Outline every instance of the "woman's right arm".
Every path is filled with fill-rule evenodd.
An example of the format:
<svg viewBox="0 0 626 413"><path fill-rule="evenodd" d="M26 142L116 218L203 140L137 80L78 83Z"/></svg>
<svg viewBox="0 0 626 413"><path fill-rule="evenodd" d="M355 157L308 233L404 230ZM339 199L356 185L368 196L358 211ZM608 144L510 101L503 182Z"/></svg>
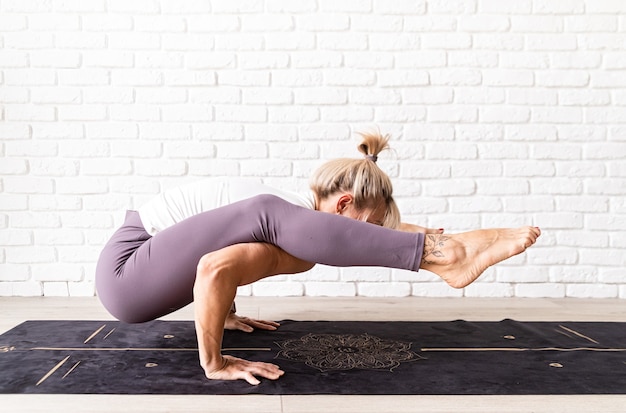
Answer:
<svg viewBox="0 0 626 413"><path fill-rule="evenodd" d="M248 243L233 245L203 256L199 263L194 287L195 323L198 342L200 363L208 379L231 380L243 379L254 385L259 384L258 376L274 380L279 378L283 373L278 366L268 363L252 362L230 356L222 356L221 352L224 324L239 285L245 285L272 275L296 273L308 270L314 265L291 256L273 245L264 243Z"/></svg>

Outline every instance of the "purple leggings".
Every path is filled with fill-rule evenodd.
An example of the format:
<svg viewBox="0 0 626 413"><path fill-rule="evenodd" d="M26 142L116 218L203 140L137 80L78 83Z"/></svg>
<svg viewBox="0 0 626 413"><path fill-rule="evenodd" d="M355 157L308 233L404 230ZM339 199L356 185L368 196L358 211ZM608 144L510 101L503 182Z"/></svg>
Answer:
<svg viewBox="0 0 626 413"><path fill-rule="evenodd" d="M424 235L397 231L344 217L312 210L297 206L272 195L260 195L255 197L193 216L151 236L145 231L137 211L128 211L124 223L113 235L102 251L96 269L96 288L101 302L112 315L124 322L143 322L155 319L192 303L197 264L203 255L238 243L261 242L273 244L295 257L310 262L334 266L376 266L418 271L423 250Z"/></svg>

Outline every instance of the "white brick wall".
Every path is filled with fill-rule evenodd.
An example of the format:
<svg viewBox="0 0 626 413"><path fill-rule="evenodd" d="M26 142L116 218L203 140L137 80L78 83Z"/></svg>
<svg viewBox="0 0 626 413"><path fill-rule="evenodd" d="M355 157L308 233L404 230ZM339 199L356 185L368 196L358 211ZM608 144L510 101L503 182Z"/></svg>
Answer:
<svg viewBox="0 0 626 413"><path fill-rule="evenodd" d="M493 297L626 297L626 2L619 0L186 0L76 0L72 1L0 0L0 295L93 295L95 261L101 248L121 220L125 209L134 208L164 188L209 176L257 176L288 189L305 188L310 172L325 160L340 156L357 156L355 131L377 126L393 135L395 152L382 156L380 164L395 180L398 201L407 220L455 232L480 227L538 225L545 233L533 249L498 266L465 290L452 290L428 272L413 274L398 270L325 267L240 288L241 295Z"/></svg>

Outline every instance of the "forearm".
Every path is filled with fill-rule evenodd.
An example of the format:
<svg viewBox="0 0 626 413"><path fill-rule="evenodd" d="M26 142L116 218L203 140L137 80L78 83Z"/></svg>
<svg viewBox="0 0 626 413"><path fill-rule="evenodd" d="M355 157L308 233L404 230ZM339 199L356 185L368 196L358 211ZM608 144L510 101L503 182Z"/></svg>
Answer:
<svg viewBox="0 0 626 413"><path fill-rule="evenodd" d="M220 369L223 365L223 359L221 353L222 340L225 320L230 311L236 292L237 285L229 282L228 277L221 277L211 273L203 273L199 271L194 287L195 319L195 325L198 343L200 363L206 373Z"/></svg>

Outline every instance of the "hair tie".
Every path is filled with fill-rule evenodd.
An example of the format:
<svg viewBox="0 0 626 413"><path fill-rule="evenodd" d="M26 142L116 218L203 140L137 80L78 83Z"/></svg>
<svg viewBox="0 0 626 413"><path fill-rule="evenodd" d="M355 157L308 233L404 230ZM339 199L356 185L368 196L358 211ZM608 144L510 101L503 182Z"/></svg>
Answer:
<svg viewBox="0 0 626 413"><path fill-rule="evenodd" d="M377 162L378 157L375 155L365 155L365 159L369 160L375 163Z"/></svg>

